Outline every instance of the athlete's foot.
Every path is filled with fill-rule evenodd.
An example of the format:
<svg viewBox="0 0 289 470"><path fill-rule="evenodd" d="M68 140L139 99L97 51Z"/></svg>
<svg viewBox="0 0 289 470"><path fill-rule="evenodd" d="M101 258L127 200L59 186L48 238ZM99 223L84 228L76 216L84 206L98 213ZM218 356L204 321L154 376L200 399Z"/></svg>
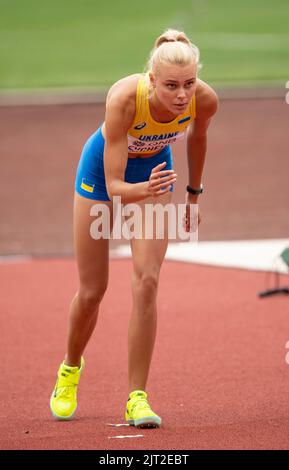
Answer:
<svg viewBox="0 0 289 470"><path fill-rule="evenodd" d="M85 359L81 358L81 367L74 367L68 366L63 362L60 366L58 372L58 378L53 392L50 399L50 408L54 417L60 420L68 420L72 419L75 413L77 406L77 388L81 374L83 370L84 366L84 360Z"/></svg>
<svg viewBox="0 0 289 470"><path fill-rule="evenodd" d="M156 428L160 427L161 423L161 418L156 414L152 410L147 400L147 395L145 391L140 390L136 390L131 392L128 399L127 404L125 416L126 421L131 425L140 428Z"/></svg>

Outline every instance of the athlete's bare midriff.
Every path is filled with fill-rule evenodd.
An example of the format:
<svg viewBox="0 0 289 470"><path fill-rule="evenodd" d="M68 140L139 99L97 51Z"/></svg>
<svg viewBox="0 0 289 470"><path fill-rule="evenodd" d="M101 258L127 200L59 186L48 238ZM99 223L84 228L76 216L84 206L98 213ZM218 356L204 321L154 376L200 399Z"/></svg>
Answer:
<svg viewBox="0 0 289 470"><path fill-rule="evenodd" d="M149 153L151 154L146 154L132 153L128 152L128 158L146 158L151 157L158 154L160 152ZM105 122L104 122L101 128L101 132L105 141L106 138L105 129Z"/></svg>

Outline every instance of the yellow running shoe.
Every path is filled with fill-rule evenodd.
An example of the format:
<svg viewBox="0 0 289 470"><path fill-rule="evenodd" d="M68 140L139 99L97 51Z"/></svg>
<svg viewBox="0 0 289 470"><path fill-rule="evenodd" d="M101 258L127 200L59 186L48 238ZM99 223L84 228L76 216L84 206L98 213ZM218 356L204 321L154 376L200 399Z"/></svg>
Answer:
<svg viewBox="0 0 289 470"><path fill-rule="evenodd" d="M160 427L161 423L161 418L153 412L147 400L147 393L141 390L136 390L131 392L128 399L127 404L125 416L126 421L131 425L140 428L155 428Z"/></svg>
<svg viewBox="0 0 289 470"><path fill-rule="evenodd" d="M64 362L60 365L58 372L58 378L53 392L50 399L50 408L54 417L60 420L67 420L72 419L77 407L77 386L82 372L84 367L84 360L82 356L81 360L81 364L80 368L76 367L67 366Z"/></svg>

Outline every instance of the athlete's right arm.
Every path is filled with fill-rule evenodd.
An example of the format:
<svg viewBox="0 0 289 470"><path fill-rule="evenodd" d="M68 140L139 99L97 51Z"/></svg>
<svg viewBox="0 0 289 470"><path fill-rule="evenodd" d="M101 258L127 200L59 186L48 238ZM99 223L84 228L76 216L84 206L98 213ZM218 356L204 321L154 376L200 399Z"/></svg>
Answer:
<svg viewBox="0 0 289 470"><path fill-rule="evenodd" d="M165 170L165 163L161 163L152 169L149 181L137 183L128 183L124 181L125 177L125 172L128 158L127 137L127 133L133 121L135 112L135 89L130 93L122 88L114 92L110 97L106 105L105 126L104 167L107 191L110 199L112 200L113 196L120 196L123 203L137 202L150 196L157 197L169 191L170 185L176 181L175 175L173 170Z"/></svg>
<svg viewBox="0 0 289 470"><path fill-rule="evenodd" d="M107 191L111 200L115 196L120 196L123 203L135 202L144 199L150 195L148 191L148 181L134 184L125 182L124 179L128 156L127 137L127 133L133 119L133 113L130 112L130 106L128 98L122 93L116 92L109 100L106 107L105 122L105 130L106 134L104 152L104 167Z"/></svg>

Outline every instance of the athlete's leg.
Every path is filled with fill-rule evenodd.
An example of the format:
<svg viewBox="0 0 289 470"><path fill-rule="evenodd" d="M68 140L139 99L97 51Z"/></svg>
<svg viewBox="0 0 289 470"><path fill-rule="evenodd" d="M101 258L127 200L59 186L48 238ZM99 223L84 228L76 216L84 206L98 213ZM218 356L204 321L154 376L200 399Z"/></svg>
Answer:
<svg viewBox="0 0 289 470"><path fill-rule="evenodd" d="M144 234L142 239L131 239L131 246L133 261L133 272L132 283L133 305L129 326L128 337L128 368L129 390L145 390L156 336L157 320L157 310L156 301L160 269L167 249L168 241L168 231L167 220L165 217L165 227L163 239L157 239L154 234L154 239L145 239ZM157 198L148 198L138 203L142 208L143 228L144 230L145 219L144 208L146 203L155 204L157 203L165 205L171 201L172 193L170 192Z"/></svg>
<svg viewBox="0 0 289 470"><path fill-rule="evenodd" d="M99 306L107 287L108 282L109 264L109 239L102 238L97 240L93 238L90 233L90 227L94 219L90 214L91 207L98 203L104 204L109 207L110 215L110 227L112 227L112 201L97 201L85 198L75 192L74 207L74 241L75 253L79 276L79 287L70 305L67 353L65 360L66 364L72 366L79 366L82 354L93 331L98 317Z"/></svg>

